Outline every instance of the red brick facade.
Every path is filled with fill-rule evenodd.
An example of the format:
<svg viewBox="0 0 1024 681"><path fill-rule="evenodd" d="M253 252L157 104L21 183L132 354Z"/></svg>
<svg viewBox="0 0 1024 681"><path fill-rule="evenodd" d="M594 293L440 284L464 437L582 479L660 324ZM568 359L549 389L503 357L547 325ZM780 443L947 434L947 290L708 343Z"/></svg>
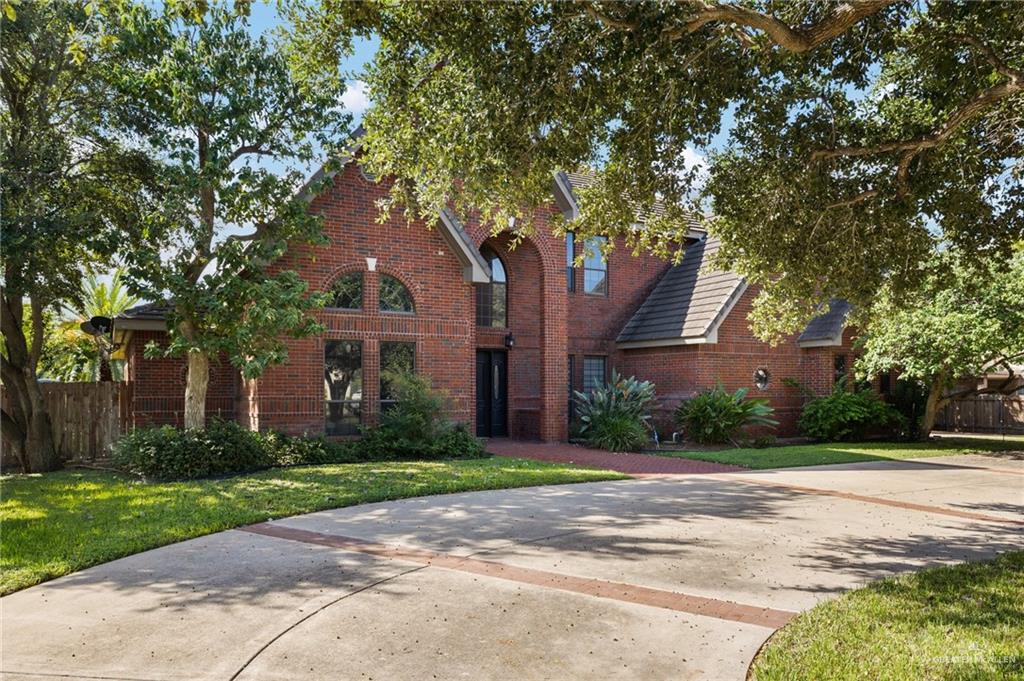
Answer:
<svg viewBox="0 0 1024 681"><path fill-rule="evenodd" d="M627 350L616 349L615 337L668 268L668 263L651 255L633 256L624 248L614 248L608 260L608 295L586 295L580 268L573 270L574 292L568 289L565 240L552 236L549 224L556 207L537 212L537 234L511 249L507 235L492 236L486 227L470 222L464 230L478 248L486 242L500 257L508 276L508 328L477 327L474 284L465 281L462 263L439 227L418 222L408 227L401 215L379 225L376 202L386 189L363 178L355 164L349 164L309 209L324 214L328 246L292 248L279 267L299 271L313 290L326 291L337 277L354 271L363 273L362 310L324 310L316 314L326 330L320 337L289 341L289 359L247 386L225 362L212 365L208 412L236 418L259 428L313 434L324 432L324 344L330 340L353 340L362 342L362 422L374 423L379 413L379 353L381 341L415 342L416 367L451 397L451 417L472 425L476 416L476 349L503 349L510 332L516 343L508 352L508 428L511 438L557 441L568 438L568 357L573 356L573 388L581 389L585 357L606 357L606 369L655 381L663 409L669 410L682 398L719 381L730 389L746 386L770 399L780 415L780 434L792 434L801 403L800 391L782 383L790 377L820 393L831 387L833 354L848 351L848 346L800 349L792 338L773 348L752 337L746 318L754 292L747 291L719 328L716 343ZM184 374L184 360L142 358L144 343L159 339L161 332L134 333L127 348L131 414L136 425L180 422ZM414 314L378 311L378 282L384 273L400 280L410 292L416 305ZM772 378L763 394L753 387L753 372L766 367Z"/></svg>

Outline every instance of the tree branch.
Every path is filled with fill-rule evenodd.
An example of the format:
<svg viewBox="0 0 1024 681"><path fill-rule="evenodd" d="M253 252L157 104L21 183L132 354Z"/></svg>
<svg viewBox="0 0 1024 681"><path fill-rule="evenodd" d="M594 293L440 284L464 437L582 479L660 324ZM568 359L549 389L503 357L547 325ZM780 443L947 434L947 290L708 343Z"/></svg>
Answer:
<svg viewBox="0 0 1024 681"><path fill-rule="evenodd" d="M697 14L680 27L664 32L665 37L674 40L696 32L709 23L720 22L733 24L762 31L777 46L795 53L807 52L838 36L863 19L880 11L899 0L848 0L837 5L823 18L814 24L792 27L774 16L745 7L728 4L708 4L702 1L688 2L698 8Z"/></svg>
<svg viewBox="0 0 1024 681"><path fill-rule="evenodd" d="M825 210L850 206L875 197L880 193L879 190L868 190L861 192L848 199L842 200L825 206Z"/></svg>
<svg viewBox="0 0 1024 681"><path fill-rule="evenodd" d="M884 143L868 146L848 146L817 150L811 154L811 162L840 157L862 157L894 152L900 153L896 174L897 196L905 196L909 191L910 168L913 161L923 152L946 143L958 130L1001 100L1024 92L1024 72L1008 67L989 46L972 37L962 37L965 41L978 48L997 72L1006 77L1006 81L984 89L973 98L953 111L943 124L928 134L911 139Z"/></svg>
<svg viewBox="0 0 1024 681"><path fill-rule="evenodd" d="M606 28L627 31L633 31L636 27L635 23L615 18L607 15L600 11L596 4L588 3L585 6L586 13L604 25Z"/></svg>

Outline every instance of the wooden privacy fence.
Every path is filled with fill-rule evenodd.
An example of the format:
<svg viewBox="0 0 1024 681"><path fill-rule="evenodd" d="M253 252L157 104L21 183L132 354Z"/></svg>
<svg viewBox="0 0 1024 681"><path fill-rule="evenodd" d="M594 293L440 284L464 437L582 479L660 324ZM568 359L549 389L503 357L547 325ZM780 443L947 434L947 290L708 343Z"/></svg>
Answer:
<svg viewBox="0 0 1024 681"><path fill-rule="evenodd" d="M955 400L945 406L938 414L936 420L936 428L940 430L987 433L1024 433L1024 396L981 395L973 397Z"/></svg>
<svg viewBox="0 0 1024 681"><path fill-rule="evenodd" d="M70 383L45 383L40 386L50 414L57 449L65 460L93 461L108 456L112 445L122 434L121 399L123 384L118 382L90 382Z"/></svg>

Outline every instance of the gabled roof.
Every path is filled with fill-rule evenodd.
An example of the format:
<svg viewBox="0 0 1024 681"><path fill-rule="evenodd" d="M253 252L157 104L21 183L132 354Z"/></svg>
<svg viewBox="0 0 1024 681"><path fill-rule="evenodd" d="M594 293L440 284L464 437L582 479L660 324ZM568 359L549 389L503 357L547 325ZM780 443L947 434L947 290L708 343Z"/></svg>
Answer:
<svg viewBox="0 0 1024 681"><path fill-rule="evenodd" d="M798 345L805 348L812 347L824 347L841 345L846 319L852 307L850 303L843 299L834 298L829 301L828 311L812 319L798 338Z"/></svg>
<svg viewBox="0 0 1024 681"><path fill-rule="evenodd" d="M490 283L491 274L489 267L464 230L462 226L451 211L444 209L439 214L440 229L442 236L453 250L457 258L463 266L463 279L468 283ZM313 186L325 178L332 179L337 174L338 170L328 170L325 164L315 172L304 184L297 194L304 200L310 203L316 196L312 190ZM339 167L344 167L355 160L363 144L362 139L367 131L360 125L353 133L353 141L344 151L339 159Z"/></svg>
<svg viewBox="0 0 1024 681"><path fill-rule="evenodd" d="M561 171L555 174L555 201L566 217L570 219L575 218L579 212L576 191L581 188L592 185L596 179L594 173L584 172L569 172ZM695 214L687 213L687 219L689 230L687 236L693 239L700 239L707 233ZM660 201L656 201L651 210L653 214L659 216L665 214L665 205ZM637 214L638 226L644 222L644 215Z"/></svg>
<svg viewBox="0 0 1024 681"><path fill-rule="evenodd" d="M735 273L721 270L705 271L704 266L718 250L720 241L707 237L687 248L681 263L668 270L648 297L623 328L616 341L620 348L631 348L716 342L718 328L747 287L744 279Z"/></svg>

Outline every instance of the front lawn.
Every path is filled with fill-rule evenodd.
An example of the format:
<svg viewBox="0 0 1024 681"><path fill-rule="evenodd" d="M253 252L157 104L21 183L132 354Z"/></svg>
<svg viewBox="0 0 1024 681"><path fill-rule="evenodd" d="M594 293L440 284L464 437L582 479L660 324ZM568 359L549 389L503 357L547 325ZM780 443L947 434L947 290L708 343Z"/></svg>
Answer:
<svg viewBox="0 0 1024 681"><path fill-rule="evenodd" d="M273 469L224 479L163 483L144 483L114 473L72 470L40 475L8 476L0 480L0 594L9 593L96 564L163 545L251 523L325 509L400 498L480 490L627 478L613 472L510 458L496 457L467 460L346 464Z"/></svg>
<svg viewBox="0 0 1024 681"><path fill-rule="evenodd" d="M736 465L754 469L765 469L872 461L974 454L1009 455L1008 452L1024 450L1024 443L1011 441L975 439L966 440L944 439L921 443L911 442L882 442L832 443L776 447L727 449L715 451L685 450L664 450L652 452L661 455Z"/></svg>
<svg viewBox="0 0 1024 681"><path fill-rule="evenodd" d="M1024 679L1024 551L1005 554L994 561L936 568L883 580L824 603L804 613L775 634L753 663L754 678L758 681L788 681L792 679L885 679L893 681Z"/></svg>

